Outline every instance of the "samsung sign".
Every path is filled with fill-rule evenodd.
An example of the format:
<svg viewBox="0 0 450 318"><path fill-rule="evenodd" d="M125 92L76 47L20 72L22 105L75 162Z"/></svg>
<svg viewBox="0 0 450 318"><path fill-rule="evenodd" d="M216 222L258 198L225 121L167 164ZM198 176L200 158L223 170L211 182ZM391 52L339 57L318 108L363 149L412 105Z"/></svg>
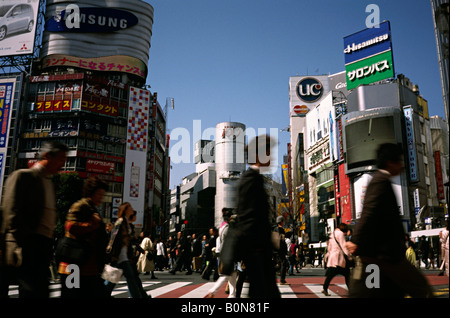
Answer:
<svg viewBox="0 0 450 318"><path fill-rule="evenodd" d="M133 14L129 12L117 9L93 7L79 7L75 5L69 5L66 10L62 10L60 14L54 16L46 22L45 27L46 31L53 32L65 32L88 33L105 33L130 28L138 23L138 18Z"/></svg>

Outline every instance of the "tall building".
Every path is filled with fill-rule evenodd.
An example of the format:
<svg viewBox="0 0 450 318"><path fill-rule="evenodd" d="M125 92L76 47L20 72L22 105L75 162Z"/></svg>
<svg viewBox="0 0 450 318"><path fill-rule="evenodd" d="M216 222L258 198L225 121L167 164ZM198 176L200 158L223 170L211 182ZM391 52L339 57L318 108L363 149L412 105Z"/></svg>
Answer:
<svg viewBox="0 0 450 318"><path fill-rule="evenodd" d="M21 125L17 125L18 147L17 158L8 170L29 167L37 161L36 155L44 141L57 140L68 145L70 149L64 171L76 171L82 179L96 175L109 183L109 187L102 210L104 218L114 220L117 216L117 209L121 202L130 202L137 213L136 227L151 230L155 233L161 230L166 208L168 183L168 140L166 132L167 110L163 110L157 99L157 94L147 89L146 80L148 71L149 53L153 21L153 7L144 1L82 0L66 2L55 0L46 0L45 23L39 55L33 63L30 74L24 79L25 87L20 109Z"/></svg>
<svg viewBox="0 0 450 318"><path fill-rule="evenodd" d="M449 77L449 16L450 6L448 0L431 0L431 11L433 18L434 29L435 33L437 54L441 81L445 119L447 123L447 129L449 126L449 84L450 86Z"/></svg>
<svg viewBox="0 0 450 318"><path fill-rule="evenodd" d="M237 208L238 200L238 183L242 174L245 170L246 165L245 152L245 124L234 122L224 122L216 125L215 152L216 185L215 208L215 219L214 224L218 229L223 221L222 212L222 208Z"/></svg>

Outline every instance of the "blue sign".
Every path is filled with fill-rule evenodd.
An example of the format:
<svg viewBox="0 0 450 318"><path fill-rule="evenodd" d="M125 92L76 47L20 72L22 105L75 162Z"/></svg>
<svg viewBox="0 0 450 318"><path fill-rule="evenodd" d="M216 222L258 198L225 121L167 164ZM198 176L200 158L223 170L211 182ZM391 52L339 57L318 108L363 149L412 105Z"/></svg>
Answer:
<svg viewBox="0 0 450 318"><path fill-rule="evenodd" d="M379 26L379 28L368 28L348 36L344 37L344 44L345 64L348 64L392 49L390 26L390 21L384 21Z"/></svg>
<svg viewBox="0 0 450 318"><path fill-rule="evenodd" d="M0 128L1 126L0 133L0 148L5 148L8 146L9 124L11 115L13 98L14 92L13 93L14 84L12 81L7 83L0 83Z"/></svg>
<svg viewBox="0 0 450 318"><path fill-rule="evenodd" d="M303 79L299 81L296 88L298 97L305 102L309 103L313 103L321 98L324 90L322 83L318 80L315 78L309 77Z"/></svg>
<svg viewBox="0 0 450 318"><path fill-rule="evenodd" d="M54 16L45 23L45 27L46 31L55 32L95 33L104 33L116 31L132 27L138 23L138 18L132 13L121 10L108 8L90 7L82 7L75 10L63 10L60 15Z"/></svg>

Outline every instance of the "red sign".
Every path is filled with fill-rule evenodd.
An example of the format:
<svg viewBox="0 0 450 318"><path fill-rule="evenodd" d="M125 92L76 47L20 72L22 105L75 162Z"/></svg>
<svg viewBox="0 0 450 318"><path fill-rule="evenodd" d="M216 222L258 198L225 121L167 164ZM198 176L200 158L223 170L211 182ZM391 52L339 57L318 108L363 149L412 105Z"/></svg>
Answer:
<svg viewBox="0 0 450 318"><path fill-rule="evenodd" d="M105 174L110 174L114 173L115 164L112 162L102 161L98 160L94 160L88 159L86 162L86 171L89 172L93 172Z"/></svg>
<svg viewBox="0 0 450 318"><path fill-rule="evenodd" d="M445 193L443 180L442 173L441 159L440 152L436 150L434 154L436 171L436 176L438 195L438 199L440 200L444 200L445 198Z"/></svg>
<svg viewBox="0 0 450 318"><path fill-rule="evenodd" d="M87 111L98 113L115 117L119 116L118 115L119 107L116 105L110 105L103 103L94 101L90 101L82 100L81 105L81 109Z"/></svg>
<svg viewBox="0 0 450 318"><path fill-rule="evenodd" d="M339 168L339 197L341 206L340 208L341 218L342 222L347 224L351 223L352 218L351 209L351 200L350 185L350 181L349 177L345 173L345 165L340 163Z"/></svg>
<svg viewBox="0 0 450 318"><path fill-rule="evenodd" d="M35 103L35 111L38 112L60 111L70 111L71 109L71 100L50 100L48 101L39 101Z"/></svg>

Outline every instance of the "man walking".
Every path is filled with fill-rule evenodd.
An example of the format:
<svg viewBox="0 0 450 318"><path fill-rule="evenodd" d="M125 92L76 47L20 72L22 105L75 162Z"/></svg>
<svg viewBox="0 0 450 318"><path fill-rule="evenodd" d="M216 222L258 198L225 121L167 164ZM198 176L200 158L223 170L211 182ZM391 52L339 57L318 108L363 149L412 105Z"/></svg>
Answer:
<svg viewBox="0 0 450 318"><path fill-rule="evenodd" d="M401 298L408 294L412 297L426 298L432 296L432 292L426 280L420 272L406 260L405 235L396 197L392 187L390 178L399 175L403 170L404 166L402 149L397 144L381 144L377 151L377 165L378 169L374 174L367 188L362 212L351 240L346 243L349 252L360 257L362 264L356 266L349 290L350 297L360 297L369 298L378 297ZM372 271L375 265L379 270L379 287L367 286L367 277ZM354 273L362 273L357 277Z"/></svg>
<svg viewBox="0 0 450 318"><path fill-rule="evenodd" d="M17 277L19 284L19 298L49 298L48 280L49 266L53 251L53 236L57 218L55 194L51 177L59 171L65 164L68 147L60 142L46 142L40 152L40 160L29 169L23 169L13 172L6 181L2 208L3 212L3 221L0 232L4 249L4 266L0 275L5 279L5 271L11 271L13 267L17 272Z"/></svg>
<svg viewBox="0 0 450 318"><path fill-rule="evenodd" d="M252 166L242 175L238 190L238 207L237 212L239 220L237 226L243 237L239 247L247 272L250 283L249 294L249 298L280 298L280 293L276 284L275 270L272 261L273 246L271 240L271 233L272 229L270 219L270 211L268 197L264 187L264 177L261 175L260 170L270 166L270 158L264 159L270 154L272 139L268 136L258 136L249 143L247 150L248 164Z"/></svg>

